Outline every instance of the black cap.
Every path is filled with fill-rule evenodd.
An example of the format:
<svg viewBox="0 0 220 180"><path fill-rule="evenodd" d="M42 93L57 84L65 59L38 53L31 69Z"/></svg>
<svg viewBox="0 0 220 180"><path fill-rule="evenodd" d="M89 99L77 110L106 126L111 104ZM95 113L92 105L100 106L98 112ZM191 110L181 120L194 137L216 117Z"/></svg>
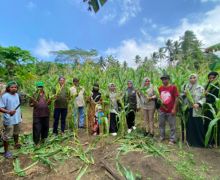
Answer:
<svg viewBox="0 0 220 180"><path fill-rule="evenodd" d="M160 79L162 80L163 79L170 79L170 76L166 74L162 75Z"/></svg>

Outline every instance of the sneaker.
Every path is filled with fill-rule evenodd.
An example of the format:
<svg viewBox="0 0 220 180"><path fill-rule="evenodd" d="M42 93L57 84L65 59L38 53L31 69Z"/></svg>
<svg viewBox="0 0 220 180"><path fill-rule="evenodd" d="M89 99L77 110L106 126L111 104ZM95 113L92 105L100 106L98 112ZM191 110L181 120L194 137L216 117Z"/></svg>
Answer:
<svg viewBox="0 0 220 180"><path fill-rule="evenodd" d="M127 131L129 135L132 131L132 129L129 129Z"/></svg>
<svg viewBox="0 0 220 180"><path fill-rule="evenodd" d="M160 137L159 141L162 142L166 139L162 138L164 137Z"/></svg>
<svg viewBox="0 0 220 180"><path fill-rule="evenodd" d="M169 145L174 145L175 143L173 141L169 141Z"/></svg>
<svg viewBox="0 0 220 180"><path fill-rule="evenodd" d="M149 134L149 132L144 132L144 136L148 136Z"/></svg>
<svg viewBox="0 0 220 180"><path fill-rule="evenodd" d="M96 131L94 134L93 132L93 136L96 136L97 135Z"/></svg>
<svg viewBox="0 0 220 180"><path fill-rule="evenodd" d="M4 157L7 158L12 158L12 153L8 151L4 153Z"/></svg>
<svg viewBox="0 0 220 180"><path fill-rule="evenodd" d="M117 135L116 131L115 133L111 133L112 136L117 136Z"/></svg>
<svg viewBox="0 0 220 180"><path fill-rule="evenodd" d="M134 130L136 130L136 127L134 126L131 128Z"/></svg>

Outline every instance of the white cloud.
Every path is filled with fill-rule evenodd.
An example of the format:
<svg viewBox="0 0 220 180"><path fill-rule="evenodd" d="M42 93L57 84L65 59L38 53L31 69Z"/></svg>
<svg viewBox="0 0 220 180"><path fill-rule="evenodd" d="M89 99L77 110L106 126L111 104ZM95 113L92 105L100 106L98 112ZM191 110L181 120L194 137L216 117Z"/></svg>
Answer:
<svg viewBox="0 0 220 180"><path fill-rule="evenodd" d="M201 0L202 3L209 2L220 2L220 0Z"/></svg>
<svg viewBox="0 0 220 180"><path fill-rule="evenodd" d="M26 6L27 8L27 9L31 10L37 7L37 6L34 2L30 1L29 1Z"/></svg>
<svg viewBox="0 0 220 180"><path fill-rule="evenodd" d="M186 30L192 30L196 35L198 39L202 41L205 46L208 46L220 42L220 27L219 23L220 19L220 5L218 6L217 6L213 9L207 12L202 16L201 16L197 22L190 22L190 20L186 18L182 19L180 25L177 27L172 29L169 27L165 27L160 29L160 36L164 36L166 38L177 39L181 36L183 35Z"/></svg>
<svg viewBox="0 0 220 180"><path fill-rule="evenodd" d="M112 21L113 21L117 22L119 26L125 25L128 22L133 18L135 18L141 10L140 0L108 0L108 6L104 6L103 9L98 13L101 13L100 20L101 23L106 23Z"/></svg>
<svg viewBox="0 0 220 180"><path fill-rule="evenodd" d="M161 28L158 28L159 32L157 36L153 38L147 31L146 28L140 28L140 32L146 40L148 42L138 41L133 38L122 41L118 47L110 48L106 49L106 54L110 55L111 54L120 60L120 62L127 61L129 66L133 67L135 66L134 59L135 55L139 55L143 58L152 54L152 52L157 51L159 47L162 47L167 39L178 40L181 35L182 37L186 30L192 30L196 35L199 40L201 40L205 47L215 44L220 42L220 27L219 23L220 17L220 5L202 15L199 19L198 17L196 22L191 22L191 20L184 18L180 21L180 25L176 27L172 28L168 26L161 27L158 25ZM152 20L146 19L145 22L152 24Z"/></svg>
<svg viewBox="0 0 220 180"><path fill-rule="evenodd" d="M50 52L53 51L63 50L67 50L70 48L63 42L59 42L51 40L47 40L42 38L40 39L39 39L38 43L34 51L34 53L38 56L42 58L49 58L51 56Z"/></svg>
<svg viewBox="0 0 220 180"><path fill-rule="evenodd" d="M103 16L101 20L102 23L106 23L110 21L114 20L117 14L116 11L111 11L113 12L109 12L104 15Z"/></svg>
<svg viewBox="0 0 220 180"><path fill-rule="evenodd" d="M108 55L112 55L116 57L120 62L127 61L128 65L131 67L135 67L135 63L134 59L136 55L140 55L143 58L150 55L155 50L158 48L156 45L150 44L143 42L137 42L136 40L132 39L129 39L122 41L118 47L114 48L108 48L105 53Z"/></svg>
<svg viewBox="0 0 220 180"><path fill-rule="evenodd" d="M140 0L122 0L120 1L121 5L121 13L118 23L120 24L118 25L123 25L132 18L136 17L137 14L141 11Z"/></svg>

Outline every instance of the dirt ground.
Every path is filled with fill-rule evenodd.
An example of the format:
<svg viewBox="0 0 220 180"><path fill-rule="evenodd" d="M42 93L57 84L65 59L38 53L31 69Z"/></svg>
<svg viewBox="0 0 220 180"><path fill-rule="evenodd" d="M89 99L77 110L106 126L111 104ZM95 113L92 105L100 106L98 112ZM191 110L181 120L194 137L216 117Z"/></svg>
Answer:
<svg viewBox="0 0 220 180"><path fill-rule="evenodd" d="M204 149L188 147L187 145L180 146L178 143L173 146L168 146L166 141L161 144L167 147L169 151L166 155L166 158L160 157L156 157L146 153L138 151L131 151L120 156L120 162L124 167L129 168L132 172L140 174L142 179L154 179L158 180L173 179L220 179L220 149ZM28 172L26 177L19 177L13 174L13 160L11 159L7 160L2 157L0 161L0 180L23 179L50 180L71 179L76 179L78 173L83 164L79 159L74 157L64 161L64 162L56 165L55 169L51 169L44 165L40 164L31 168ZM91 180L99 180L117 179L124 179L117 170L116 160L117 150L121 145L115 141L115 137L108 136L110 137L104 137L98 142L96 147L92 152L95 163L89 166L86 174L80 179ZM32 112L30 108L24 107L23 110L23 133L30 133L32 130L32 125L31 121L32 117ZM79 130L79 141L87 147L96 137L87 135L86 130ZM31 162L30 158L24 155L25 156L20 157L22 167L24 167ZM116 176L115 179L104 166L104 165L114 172ZM140 128L144 125L138 120L138 127ZM157 140L158 132L157 132L155 140Z"/></svg>

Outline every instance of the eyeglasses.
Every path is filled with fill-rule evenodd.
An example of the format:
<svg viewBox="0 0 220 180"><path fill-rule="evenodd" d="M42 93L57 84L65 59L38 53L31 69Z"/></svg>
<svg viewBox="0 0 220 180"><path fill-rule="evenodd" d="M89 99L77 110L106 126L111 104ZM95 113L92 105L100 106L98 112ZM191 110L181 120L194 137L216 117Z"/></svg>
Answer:
<svg viewBox="0 0 220 180"><path fill-rule="evenodd" d="M190 79L196 79L196 77L190 77Z"/></svg>

